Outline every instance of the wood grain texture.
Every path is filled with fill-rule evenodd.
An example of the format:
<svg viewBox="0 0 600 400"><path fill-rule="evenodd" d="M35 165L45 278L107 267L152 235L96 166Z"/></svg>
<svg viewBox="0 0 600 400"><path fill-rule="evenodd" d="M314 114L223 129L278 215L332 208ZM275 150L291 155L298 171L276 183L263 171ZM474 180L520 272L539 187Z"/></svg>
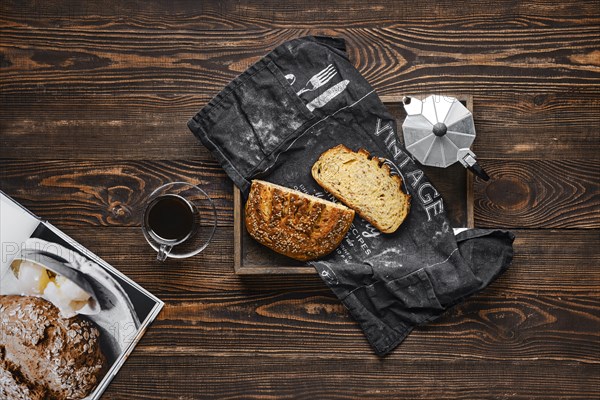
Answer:
<svg viewBox="0 0 600 400"><path fill-rule="evenodd" d="M396 399L600 399L600 237L599 233L600 139L600 14L597 0L572 2L444 0L437 2L310 0L244 2L175 0L3 1L0 10L0 188L37 214L62 229L167 303L102 399L197 399L201 398ZM279 43L311 33L345 37L351 60L381 96L453 93L473 96L477 137L473 149L494 180L473 182L475 226L510 228L516 233L514 265L487 289L452 309L429 326L417 328L389 357L376 358L356 323L318 276L237 276L233 270L233 199L231 183L211 155L190 133L185 123L227 83ZM160 264L139 231L140 207L152 188L175 179L199 183L217 203L219 225L211 246L191 259Z"/></svg>
<svg viewBox="0 0 600 400"><path fill-rule="evenodd" d="M219 228L209 250L192 259L162 264L155 261L153 252L146 244L138 228L120 228L117 236L111 228L66 227L66 232L165 301L167 305L145 337L138 351L167 356L175 353L189 356L218 355L233 357L254 355L292 357L302 364L304 359L353 359L357 357L374 357L359 328L341 304L317 276L271 276L241 277L233 274L231 228ZM595 232L573 231L526 230L516 232L515 257L512 267L488 289L456 307L432 324L418 329L402 344L398 353L400 357L439 363L455 359L529 361L539 360L572 361L595 364L600 347L600 278L597 272L600 256L597 250L598 236Z"/></svg>
<svg viewBox="0 0 600 400"><path fill-rule="evenodd" d="M216 202L219 224L232 226L233 222L233 199L231 182L215 161L177 160L129 161L92 161L58 160L28 161L16 159L0 159L0 177L3 190L34 212L63 225L114 226L139 225L143 206L143 201L155 188L169 181L182 180L200 184ZM598 228L600 224L599 206L600 164L598 160L544 161L534 160L501 160L479 159L493 179L487 183L476 178L474 186L475 227L530 228ZM453 193L446 182L440 182L440 189ZM443 175L436 176L434 171L432 178L441 179Z"/></svg>
<svg viewBox="0 0 600 400"><path fill-rule="evenodd" d="M185 354L274 354L309 359L326 357L341 360L354 358L358 355L375 358L357 323L353 321L339 301L323 294L288 291L254 295L233 293L204 295L194 301L168 302L163 314L153 325L155 329L144 342L157 353L175 352ZM580 297L555 298L543 296L513 296L497 289L491 289L456 307L428 326L416 328L410 336L398 349L402 356L419 360L448 361L458 357L485 360L571 360L594 364L600 347L598 304ZM167 343L174 330L180 340L176 349L159 349ZM206 336L201 344L197 341L197 336Z"/></svg>
<svg viewBox="0 0 600 400"><path fill-rule="evenodd" d="M210 162L188 160L120 161L95 161L81 162L64 160L27 161L26 160L0 160L0 180L3 190L37 215L62 225L105 226L140 226L146 199L158 187L169 182L182 181L193 183L202 187L214 201L218 214L218 225L232 225L232 203L231 182L222 169L214 161Z"/></svg>
<svg viewBox="0 0 600 400"><path fill-rule="evenodd" d="M518 160L505 161L493 160L484 160L480 162L493 179L487 182L476 179L474 188L475 214L475 225L488 227L499 226L514 228L522 227L539 228L600 228L600 159L559 161L533 160L522 161Z"/></svg>
<svg viewBox="0 0 600 400"><path fill-rule="evenodd" d="M222 86L206 89L196 84L198 93L206 93L205 97L183 95L129 94L122 96L101 94L91 89L85 98L59 89L46 95L42 86L39 91L22 95L0 92L0 132L0 157L18 158L26 155L40 159L52 159L59 156L71 159L146 159L191 158L212 159L209 153L192 135L186 125L188 119L218 93ZM526 159L537 158L551 159L596 158L600 150L597 129L600 124L599 101L589 94L556 92L525 94L512 94L508 89L475 94L477 136L473 149L480 158ZM444 93L443 88L419 88L418 93ZM36 82L22 89L38 87ZM399 90L395 95L405 94L410 91ZM163 83L148 83L155 87ZM232 72L231 79L238 75Z"/></svg>
<svg viewBox="0 0 600 400"><path fill-rule="evenodd" d="M353 62L380 94L398 96L421 93L453 93L472 94L476 99L478 138L474 148L481 157L547 157L565 159L571 157L595 157L598 153L597 127L600 123L597 83L600 76L600 30L597 18L587 16L588 25L574 18L568 21L553 15L546 19L505 19L477 17L453 20L438 20L440 7L435 14L435 23L383 19L374 27L306 29L297 27L225 31L201 30L194 21L186 24L162 14L152 14L162 8L158 6L146 9L134 20L112 20L102 12L77 20L77 24L59 23L53 17L52 7L39 7L32 21L16 22L14 12L8 7L2 16L0 57L2 61L0 127L2 131L0 157L19 157L18 149L38 158L53 158L47 150L50 146L67 158L113 158L159 159L169 157L206 157L205 149L198 145L185 125L188 119L237 75L275 46L287 40L309 34L325 33L346 38ZM224 26L236 19L236 13L227 13L229 5L222 5ZM396 10L403 8L384 2L383 9ZM239 11L247 11L251 20L255 9L241 6ZM73 5L74 10L95 10L97 6L82 7ZM107 130L118 140L105 140ZM186 12L172 17L185 19ZM133 3L115 8L127 9ZM340 14L336 9L328 17ZM499 134L507 140L496 140Z"/></svg>
<svg viewBox="0 0 600 400"><path fill-rule="evenodd" d="M195 356L162 357L155 355L140 355L129 361L107 392L106 399L158 399L171 398L172 393L182 393L182 399L217 398L240 399L309 399L320 398L343 399L393 399L397 398L474 399L574 399L589 400L597 397L599 389L595 379L600 370L597 366L587 366L576 363L523 362L518 369L506 362L485 362L457 360L451 369L442 368L426 361L407 361L402 358L381 360L352 360L344 367L336 360L315 360L301 364L291 363L284 359L255 356L239 358ZM147 380L148 375L157 377L152 381ZM378 382L379 386L370 386L370 382ZM248 366L252 366L252 374L248 373ZM548 391L550 383L555 390ZM184 371L181 375L172 371Z"/></svg>
<svg viewBox="0 0 600 400"><path fill-rule="evenodd" d="M449 29L464 25L490 31L511 27L518 28L555 26L559 27L588 26L598 20L596 1L580 1L575 4L535 0L525 3L505 1L494 3L502 13L493 16L490 12L490 4L484 1L472 2L463 0L455 1L445 0L432 4L424 4L416 7L411 3L400 3L390 0L378 0L359 4L338 0L329 1L326 7L318 0L280 2L273 0L254 2L198 2L187 0L145 2L141 0L131 0L108 4L104 1L94 0L83 3L72 0L56 3L39 3L32 1L6 0L3 14L7 21L35 26L48 26L69 27L83 22L93 26L133 26L143 28L170 28L174 25L189 29L217 31L243 31L255 28L285 28L290 26L327 28L334 27L351 28L365 26L377 26L393 24L407 24L436 23ZM70 11L65 19L65 10Z"/></svg>
<svg viewBox="0 0 600 400"><path fill-rule="evenodd" d="M328 295L329 291L317 276L236 276L233 272L233 254L232 227L219 226L209 248L197 256L183 260L169 260L164 264L156 262L152 249L146 244L139 227L90 227L56 224L58 227L120 270L163 299L170 300L188 300L209 292L226 292L248 291L253 293L279 291L317 292L321 295ZM506 278L502 277L493 285L515 297L521 295L534 296L538 294L559 297L595 297L600 290L600 278L597 267L600 263L600 237L595 230L516 230L515 253L512 267L506 274ZM170 279L164 279L167 272Z"/></svg>

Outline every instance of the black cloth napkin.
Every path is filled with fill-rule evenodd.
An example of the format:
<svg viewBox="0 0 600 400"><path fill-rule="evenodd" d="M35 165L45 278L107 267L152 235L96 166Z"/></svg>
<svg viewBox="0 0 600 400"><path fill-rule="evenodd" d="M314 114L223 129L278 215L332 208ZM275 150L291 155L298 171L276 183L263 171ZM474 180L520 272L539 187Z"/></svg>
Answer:
<svg viewBox="0 0 600 400"><path fill-rule="evenodd" d="M440 194L398 142L396 123L372 88L349 61L343 40L329 37L304 37L283 43L235 79L188 122L189 128L214 155L234 182L246 197L251 179L259 178L324 198L334 199L311 178L311 167L322 152L341 143L354 150L365 148L374 156L386 158L393 171L402 177L406 190L412 196L411 210L406 220L394 234L383 234L358 216L342 244L330 255L311 263L359 324L377 354L384 355L394 348L417 326L437 318L449 307L484 288L505 270L511 263L513 235L507 231L472 229L455 235L446 216Z"/></svg>

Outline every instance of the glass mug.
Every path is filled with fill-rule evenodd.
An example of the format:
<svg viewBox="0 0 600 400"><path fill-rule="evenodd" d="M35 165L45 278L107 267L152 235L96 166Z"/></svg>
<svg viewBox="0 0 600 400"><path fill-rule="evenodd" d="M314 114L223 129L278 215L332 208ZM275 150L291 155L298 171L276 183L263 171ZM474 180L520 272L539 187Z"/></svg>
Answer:
<svg viewBox="0 0 600 400"><path fill-rule="evenodd" d="M196 185L184 182L173 182L164 185L153 191L147 199L142 221L142 231L147 241L153 249L157 251L157 259L164 262L167 257L180 259L190 257L199 253L207 247L215 232L217 219L215 205L208 195Z"/></svg>

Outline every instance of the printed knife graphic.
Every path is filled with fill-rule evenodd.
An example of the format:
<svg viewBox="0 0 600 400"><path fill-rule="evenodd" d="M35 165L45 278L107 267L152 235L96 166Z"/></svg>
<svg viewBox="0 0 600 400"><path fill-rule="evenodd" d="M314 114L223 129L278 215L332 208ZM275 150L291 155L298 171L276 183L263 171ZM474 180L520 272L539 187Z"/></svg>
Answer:
<svg viewBox="0 0 600 400"><path fill-rule="evenodd" d="M344 91L348 84L350 80L343 80L332 87L328 89L316 98L309 103L307 105L308 110L312 112L314 109L322 107L338 95Z"/></svg>

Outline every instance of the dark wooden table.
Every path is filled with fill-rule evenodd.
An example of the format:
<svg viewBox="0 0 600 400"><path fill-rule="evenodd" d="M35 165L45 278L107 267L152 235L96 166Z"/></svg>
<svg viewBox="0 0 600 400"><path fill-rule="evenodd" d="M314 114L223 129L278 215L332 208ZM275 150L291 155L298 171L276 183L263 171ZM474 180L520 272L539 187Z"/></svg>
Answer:
<svg viewBox="0 0 600 400"><path fill-rule="evenodd" d="M236 1L2 1L0 20L0 188L40 216L58 226L165 301L166 306L106 392L105 399L290 398L427 398L596 399L600 397L600 35L599 2L495 1L394 2L373 0L367 2L267 1L249 5ZM478 134L474 150L495 180L474 182L474 226L511 228L516 234L514 266L489 288L450 311L434 323L414 331L392 354L382 360L373 354L358 326L317 276L237 276L233 268L233 199L231 182L207 150L188 131L185 121L234 77L282 41L308 34L344 36L353 62L381 95L452 92L473 96ZM152 188L175 179L199 183L215 199L218 209L218 228L212 245L198 257L159 265L140 232L140 205Z"/></svg>

